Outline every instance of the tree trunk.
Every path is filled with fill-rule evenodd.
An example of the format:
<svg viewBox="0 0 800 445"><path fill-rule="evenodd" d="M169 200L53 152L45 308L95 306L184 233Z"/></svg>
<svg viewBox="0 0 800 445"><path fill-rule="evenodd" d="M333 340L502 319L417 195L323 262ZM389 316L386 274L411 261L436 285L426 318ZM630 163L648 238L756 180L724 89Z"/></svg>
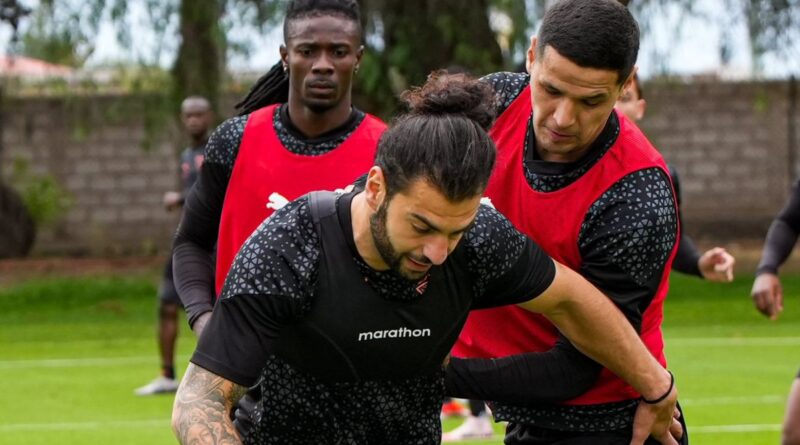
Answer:
<svg viewBox="0 0 800 445"><path fill-rule="evenodd" d="M173 71L173 98L176 104L191 95L198 95L206 97L211 103L215 111L217 107L223 68L222 55L223 37L218 24L221 16L221 5L219 0L181 0L180 11L180 28L181 42Z"/></svg>

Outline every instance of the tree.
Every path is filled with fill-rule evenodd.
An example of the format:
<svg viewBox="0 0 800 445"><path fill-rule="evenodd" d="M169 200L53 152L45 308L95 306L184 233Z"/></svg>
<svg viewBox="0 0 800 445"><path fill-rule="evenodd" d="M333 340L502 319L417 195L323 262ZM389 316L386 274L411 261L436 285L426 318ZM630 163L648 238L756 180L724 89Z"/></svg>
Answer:
<svg viewBox="0 0 800 445"><path fill-rule="evenodd" d="M222 3L217 0L181 0L179 9L181 42L172 72L174 86L173 91L173 103L177 104L185 97L191 95L200 95L209 99L216 111L218 101L224 64L223 56L224 40L219 24L222 13Z"/></svg>
<svg viewBox="0 0 800 445"><path fill-rule="evenodd" d="M519 50L526 40L527 16L524 2L512 1L472 0L468 2L461 0L362 0L362 11L365 17L368 41L373 42L362 63L361 80L357 86L374 111L388 116L394 108L396 94L410 86L421 84L432 70L446 68L470 72L477 75L512 67L513 52ZM498 32L491 27L492 14L506 17L511 26L501 32L507 47L503 49L498 40Z"/></svg>
<svg viewBox="0 0 800 445"><path fill-rule="evenodd" d="M744 23L747 27L750 44L750 52L755 68L755 75L759 72L765 57L772 55L797 63L800 58L800 0L724 0L718 3L719 10L717 14L711 14L701 9L703 3L691 0L618 0L628 6L639 21L645 39L655 26L663 20L670 8L677 11L684 17L697 18L718 25L723 31L719 44L720 57L724 63L729 58L734 38L730 31L736 23ZM667 75L672 69L668 66L664 66L660 70ZM678 34L682 20L678 20L674 34ZM662 59L666 60L666 54L662 54Z"/></svg>

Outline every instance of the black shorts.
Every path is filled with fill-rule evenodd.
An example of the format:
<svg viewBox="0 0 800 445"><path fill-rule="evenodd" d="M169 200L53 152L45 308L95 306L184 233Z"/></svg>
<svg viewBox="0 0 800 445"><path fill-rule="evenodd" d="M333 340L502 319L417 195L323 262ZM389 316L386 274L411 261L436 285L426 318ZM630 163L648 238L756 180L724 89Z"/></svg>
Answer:
<svg viewBox="0 0 800 445"><path fill-rule="evenodd" d="M173 267L172 257L170 256L164 268L162 279L159 286L158 295L161 304L174 304L183 307L174 284L173 273Z"/></svg>
<svg viewBox="0 0 800 445"><path fill-rule="evenodd" d="M617 430L600 432L563 431L510 422L507 427L504 445L629 445L632 435L632 427ZM683 414L680 419L684 433L682 438L679 442L680 445L688 445L688 433ZM659 441L649 438L644 445L658 445Z"/></svg>

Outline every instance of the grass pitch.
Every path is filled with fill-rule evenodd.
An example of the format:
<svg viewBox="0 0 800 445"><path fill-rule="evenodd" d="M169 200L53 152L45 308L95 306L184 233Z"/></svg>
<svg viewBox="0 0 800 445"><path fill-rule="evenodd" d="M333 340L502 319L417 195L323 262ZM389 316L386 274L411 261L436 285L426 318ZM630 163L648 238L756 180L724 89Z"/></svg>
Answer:
<svg viewBox="0 0 800 445"><path fill-rule="evenodd" d="M0 288L0 444L176 444L169 427L172 396L136 397L132 391L156 376L159 364L155 340L157 270L120 277L111 276L26 278ZM778 443L786 394L800 364L800 273L783 276L786 298L784 315L774 323L755 312L749 299L750 277L743 277L728 286L675 275L667 304L665 330L669 363L677 379L693 445L727 444L754 445ZM183 320L178 349L178 373L182 373L195 343ZM469 442L475 444L500 444L502 426L498 425L496 439ZM445 431L458 425L457 419L445 422Z"/></svg>

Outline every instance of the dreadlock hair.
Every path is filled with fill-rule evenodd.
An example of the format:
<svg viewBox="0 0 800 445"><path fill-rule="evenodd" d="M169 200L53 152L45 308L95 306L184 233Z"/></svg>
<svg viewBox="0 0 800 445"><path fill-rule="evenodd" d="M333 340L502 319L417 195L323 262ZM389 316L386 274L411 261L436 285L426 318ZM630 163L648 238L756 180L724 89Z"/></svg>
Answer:
<svg viewBox="0 0 800 445"><path fill-rule="evenodd" d="M288 102L289 84L289 79L287 74L284 70L280 60L265 74L257 81L248 93L247 96L235 105L238 111L240 116L251 113L256 110L272 104Z"/></svg>
<svg viewBox="0 0 800 445"><path fill-rule="evenodd" d="M235 105L240 115L245 115L265 106L288 101L289 87L289 78L280 60L264 75L256 82L245 97ZM288 5L283 27L285 41L288 28L290 22L297 19L327 15L339 16L354 21L358 26L359 34L361 30L360 8L357 0L291 0Z"/></svg>

